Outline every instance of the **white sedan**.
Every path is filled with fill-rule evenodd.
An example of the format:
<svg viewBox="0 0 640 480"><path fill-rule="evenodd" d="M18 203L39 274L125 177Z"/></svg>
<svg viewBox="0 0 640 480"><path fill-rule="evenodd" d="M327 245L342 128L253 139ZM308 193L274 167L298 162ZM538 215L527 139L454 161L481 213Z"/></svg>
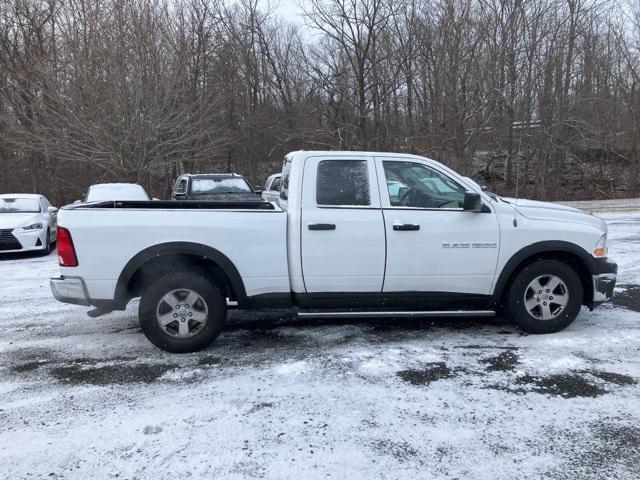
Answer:
<svg viewBox="0 0 640 480"><path fill-rule="evenodd" d="M0 253L35 251L40 251L46 254L50 252L56 236L56 223L57 211L44 196L36 194L2 194L0 198Z"/></svg>

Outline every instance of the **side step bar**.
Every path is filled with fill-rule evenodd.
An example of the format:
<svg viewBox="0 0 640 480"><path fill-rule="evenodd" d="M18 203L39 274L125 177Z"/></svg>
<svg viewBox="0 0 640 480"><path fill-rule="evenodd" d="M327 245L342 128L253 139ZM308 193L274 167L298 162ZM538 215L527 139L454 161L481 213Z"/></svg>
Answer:
<svg viewBox="0 0 640 480"><path fill-rule="evenodd" d="M360 311L356 312L348 311L312 312L298 312L297 315L302 318L389 318L412 317L491 317L496 315L496 312L492 310L447 310L443 311Z"/></svg>

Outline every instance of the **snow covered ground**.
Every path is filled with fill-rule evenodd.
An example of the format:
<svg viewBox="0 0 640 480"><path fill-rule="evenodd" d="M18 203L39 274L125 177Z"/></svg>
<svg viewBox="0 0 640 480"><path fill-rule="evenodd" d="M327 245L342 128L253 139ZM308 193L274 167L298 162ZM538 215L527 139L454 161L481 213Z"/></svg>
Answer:
<svg viewBox="0 0 640 480"><path fill-rule="evenodd" d="M483 322L462 319L430 320L298 321L283 313L234 314L226 331L206 352L178 356L160 352L145 339L138 326L135 307L97 319L86 317L84 308L58 303L49 295L48 278L57 272L55 253L47 257L12 256L0 259L0 478L131 478L144 479L205 478L275 478L279 479L360 478L567 479L571 478L640 478L640 202L629 202L626 209L592 202L588 205L610 223L610 254L621 266L615 302L590 313L585 308L576 322L564 332L543 336L521 334L507 322Z"/></svg>

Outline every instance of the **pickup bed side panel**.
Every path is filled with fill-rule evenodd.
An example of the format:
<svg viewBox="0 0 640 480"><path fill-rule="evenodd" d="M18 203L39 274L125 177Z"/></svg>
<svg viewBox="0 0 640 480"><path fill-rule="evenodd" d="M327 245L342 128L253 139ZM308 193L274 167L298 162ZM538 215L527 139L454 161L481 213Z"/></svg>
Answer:
<svg viewBox="0 0 640 480"><path fill-rule="evenodd" d="M225 255L234 265L242 278L247 296L261 295L267 293L286 293L290 292L286 250L286 214L280 210L268 211L240 210L162 210L93 208L60 211L59 224L70 230L80 266L60 269L64 276L81 276L85 281L91 299L109 300L113 299L118 278L129 261L141 251L160 244L179 242L199 244L211 247Z"/></svg>

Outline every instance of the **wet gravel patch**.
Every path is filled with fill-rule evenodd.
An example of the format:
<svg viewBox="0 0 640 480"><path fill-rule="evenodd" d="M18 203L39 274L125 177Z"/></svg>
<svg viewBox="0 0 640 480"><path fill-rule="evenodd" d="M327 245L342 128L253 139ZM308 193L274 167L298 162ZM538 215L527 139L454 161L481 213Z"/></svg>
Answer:
<svg viewBox="0 0 640 480"><path fill-rule="evenodd" d="M397 372L398 376L405 381L415 386L422 386L429 385L429 383L439 380L448 378L452 376L452 370L447 366L445 362L434 362L425 365L423 368L417 369L408 369Z"/></svg>
<svg viewBox="0 0 640 480"><path fill-rule="evenodd" d="M590 374L596 377L609 383L612 383L616 385L621 386L633 385L637 383L636 379L628 375L612 372L597 370L587 370L582 372Z"/></svg>
<svg viewBox="0 0 640 480"><path fill-rule="evenodd" d="M490 372L495 371L513 371L519 363L519 356L511 350L507 350L497 355L486 358L480 360L480 362L486 365L485 369Z"/></svg>
<svg viewBox="0 0 640 480"><path fill-rule="evenodd" d="M167 372L178 367L178 364L142 364L125 365L121 364L116 365L96 366L87 367L81 364L75 364L55 367L51 370L51 374L58 380L66 384L75 385L89 384L94 385L132 384L141 383L149 384L155 382L160 377Z"/></svg>
<svg viewBox="0 0 640 480"><path fill-rule="evenodd" d="M219 365L223 363L223 359L221 357L217 356L213 356L207 355L207 356L200 357L198 361L198 365L203 366L208 366Z"/></svg>
<svg viewBox="0 0 640 480"><path fill-rule="evenodd" d="M621 289L614 291L612 299L612 303L637 312L640 312L640 285L620 285Z"/></svg>
<svg viewBox="0 0 640 480"><path fill-rule="evenodd" d="M566 374L557 374L546 376L537 376L525 375L516 379L516 384L530 386L533 392L566 398L587 397L593 398L607 393L607 390L587 380L582 376L574 373L568 373ZM525 390L521 390L520 393L529 393Z"/></svg>
<svg viewBox="0 0 640 480"><path fill-rule="evenodd" d="M546 434L557 441L563 439L568 447L556 453L562 458L561 466L546 473L545 478L566 480L570 478L581 479L635 479L640 478L640 426L618 423L607 419L600 422L588 424L581 435L576 437L576 431L550 429Z"/></svg>
<svg viewBox="0 0 640 480"><path fill-rule="evenodd" d="M29 373L33 372L46 365L50 361L46 360L39 361L33 361L21 363L10 367L11 371L19 374L24 373Z"/></svg>

